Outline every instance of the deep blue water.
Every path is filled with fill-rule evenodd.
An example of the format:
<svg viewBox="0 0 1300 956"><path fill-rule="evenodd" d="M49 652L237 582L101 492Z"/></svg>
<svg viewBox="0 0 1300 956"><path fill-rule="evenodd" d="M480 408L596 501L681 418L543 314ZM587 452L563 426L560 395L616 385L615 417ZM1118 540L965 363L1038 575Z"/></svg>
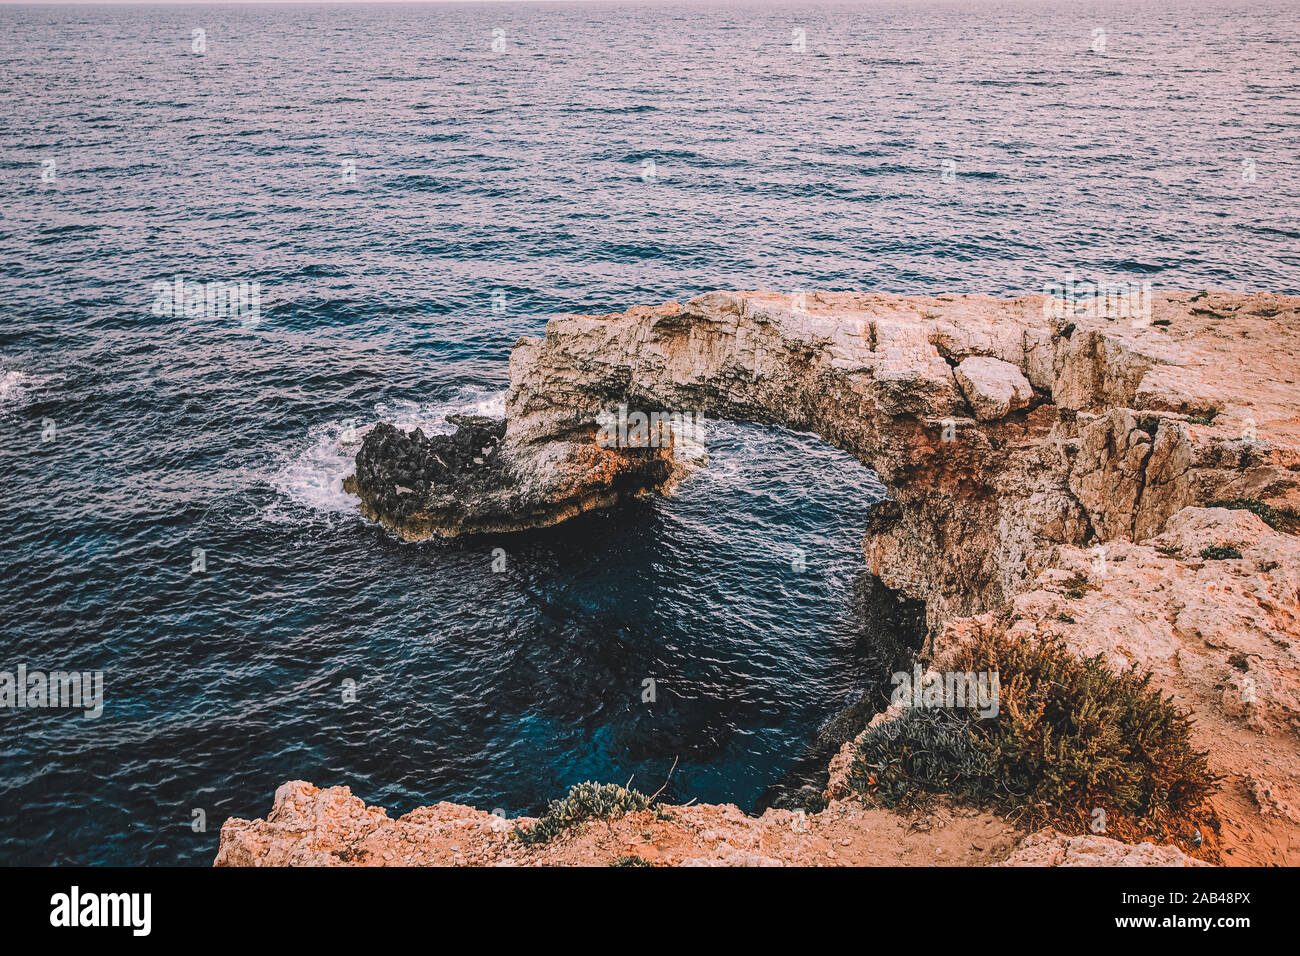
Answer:
<svg viewBox="0 0 1300 956"><path fill-rule="evenodd" d="M805 436L720 422L710 425L711 463L673 497L520 537L406 545L361 519L338 482L348 469L335 444L347 421L399 420L435 429L449 410L499 407L511 344L561 311L608 311L725 288L1025 292L1069 274L1173 285L1300 290L1299 8L1290 3L1043 3L782 6L0 7L0 459L7 488L0 511L1 667L103 669L107 707L101 720L39 709L0 712L0 863L209 863L225 817L265 815L275 786L293 777L339 785L397 812L442 799L529 813L583 778L658 789L676 758L669 796L749 804L794 762L817 727L883 672L853 602L865 515L881 490L861 465ZM261 283L261 323L153 315L153 282L174 278ZM191 574L192 549L207 549L207 573ZM658 680L656 703L641 702L643 679ZM193 29L206 30L206 53L190 52ZM191 831L193 809L207 813L207 832ZM341 703L345 679L356 681L357 702Z"/></svg>

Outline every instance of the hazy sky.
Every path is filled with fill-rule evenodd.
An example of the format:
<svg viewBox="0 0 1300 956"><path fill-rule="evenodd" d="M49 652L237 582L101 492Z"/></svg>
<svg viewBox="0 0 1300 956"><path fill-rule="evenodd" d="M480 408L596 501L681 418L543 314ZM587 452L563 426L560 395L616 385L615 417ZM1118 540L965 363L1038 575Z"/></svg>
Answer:
<svg viewBox="0 0 1300 956"><path fill-rule="evenodd" d="M170 5L205 3L218 5L253 4L278 4L291 3L345 5L359 3L390 4L395 3L514 3L518 4L541 3L616 3L653 5L667 3L725 3L784 6L797 5L801 0L0 0L0 4L29 5L83 5L101 3L136 5L151 3ZM928 1L924 0L808 0L808 6L815 6L820 2L870 4L892 3L902 5ZM951 5L961 0L932 0L936 2ZM1022 2L1038 2L1038 0L1022 0ZM983 0L969 0L973 4Z"/></svg>
<svg viewBox="0 0 1300 956"><path fill-rule="evenodd" d="M0 5L82 5L108 3L112 4L139 5L152 3L166 5L203 4L226 5L249 4L280 4L291 3L344 5L360 3L372 4L417 3L509 3L522 4L545 3L614 3L649 6L666 3L750 5L797 6L802 0L0 0ZM946 6L976 6L989 0L805 0L808 6L832 4L883 5L908 6L930 2ZM1061 0L1009 0L1025 4L1057 2Z"/></svg>

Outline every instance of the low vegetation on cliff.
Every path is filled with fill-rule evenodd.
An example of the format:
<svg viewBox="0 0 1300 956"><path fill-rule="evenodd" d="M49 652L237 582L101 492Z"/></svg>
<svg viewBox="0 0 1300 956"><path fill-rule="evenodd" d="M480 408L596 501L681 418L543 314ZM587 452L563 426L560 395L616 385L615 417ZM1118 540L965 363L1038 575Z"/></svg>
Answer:
<svg viewBox="0 0 1300 956"><path fill-rule="evenodd" d="M1070 654L1058 637L1018 640L1002 633L984 633L964 649L953 667L960 671L997 671L1001 683L998 715L986 719L970 709L914 708L868 731L860 741L851 776L853 785L891 807L916 805L928 794L943 793L991 807L1028 827L1052 825L1068 833L1102 832L1132 843L1149 836L1183 845L1189 852L1214 853L1210 841L1218 830L1207 802L1215 783L1204 754L1192 749L1189 720L1136 669L1113 673L1100 658L1081 659Z"/></svg>
<svg viewBox="0 0 1300 956"><path fill-rule="evenodd" d="M652 798L637 791L613 784L598 784L591 782L583 782L572 787L565 797L551 802L545 814L526 830L516 827L513 834L522 842L529 845L544 843L572 828L592 819L614 819L627 813L648 809Z"/></svg>

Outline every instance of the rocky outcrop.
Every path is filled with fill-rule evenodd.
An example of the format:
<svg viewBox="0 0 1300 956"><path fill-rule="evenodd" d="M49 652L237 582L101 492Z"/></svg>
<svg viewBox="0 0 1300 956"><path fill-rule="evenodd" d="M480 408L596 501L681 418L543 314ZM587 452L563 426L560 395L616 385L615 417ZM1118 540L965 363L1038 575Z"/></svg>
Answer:
<svg viewBox="0 0 1300 956"><path fill-rule="evenodd" d="M1023 840L1009 858L998 865L1045 867L1059 866L1072 867L1084 866L1125 867L1193 867L1210 865L1188 856L1174 846L1159 846L1148 843L1133 845L1104 837L1085 835L1068 836L1052 830L1045 830L1031 835Z"/></svg>
<svg viewBox="0 0 1300 956"><path fill-rule="evenodd" d="M668 490L680 469L668 448L603 448L593 443L558 442L534 456L524 457L504 453L505 420L471 416L449 416L448 421L457 428L452 435L425 436L419 428L407 433L383 422L368 431L357 454L355 473L344 481L344 489L360 498L362 513L409 540L474 533L503 532L552 525L588 510L612 506L625 499Z"/></svg>
<svg viewBox="0 0 1300 956"><path fill-rule="evenodd" d="M1033 389L1020 369L1008 362L981 356L971 356L962 360L954 369L954 375L975 417L981 421L992 421L1004 418L1011 412L1027 407L1033 399Z"/></svg>
<svg viewBox="0 0 1300 956"><path fill-rule="evenodd" d="M1152 296L1152 312L1137 321L1028 298L817 293L798 303L777 294L719 293L613 315L556 317L542 339L521 338L512 355L505 423L464 423L451 443L470 453L488 430L501 439L496 452L448 461L446 442L376 430L365 438L353 484L367 512L411 537L534 526L669 486L680 466L685 415L733 418L815 432L876 470L891 496L872 510L863 547L871 572L893 589L926 603L929 663L937 667L977 627L1059 634L1079 654L1101 654L1116 667L1140 665L1194 717L1195 738L1226 783L1216 798L1225 862L1296 864L1300 775L1295 746L1300 727L1300 407L1300 298L1264 294L1174 293ZM850 861L869 842L874 862L909 862L907 846L917 846L913 823L856 802L845 782L851 743L833 761L828 809L802 819L823 843L787 839L786 809L747 819L733 807L669 808L679 822L603 823L610 847L588 833L573 859L521 855L481 812L439 803L393 821L347 794L295 784L266 821L227 821L218 862L589 862L647 826L656 839L635 849L665 862ZM970 844L998 850L953 862L1174 863L1178 849L1135 849L1098 837L1045 836L1020 848L990 839L1006 825L993 818ZM422 840L459 827L468 834L451 855ZM622 405L621 415L645 413L646 427L609 431L609 415ZM934 862L945 847L936 843L919 862Z"/></svg>

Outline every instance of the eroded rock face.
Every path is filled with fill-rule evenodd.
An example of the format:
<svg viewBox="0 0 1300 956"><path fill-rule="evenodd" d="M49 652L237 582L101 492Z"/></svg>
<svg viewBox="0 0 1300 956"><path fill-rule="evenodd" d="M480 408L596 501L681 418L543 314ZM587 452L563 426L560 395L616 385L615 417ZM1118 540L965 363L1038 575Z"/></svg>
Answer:
<svg viewBox="0 0 1300 956"><path fill-rule="evenodd" d="M1201 867L1210 865L1187 856L1175 846L1145 843L1132 845L1105 837L1086 835L1068 836L1049 829L1032 834L1023 840L1012 855L999 866L1067 867L1090 866L1123 867Z"/></svg>
<svg viewBox="0 0 1300 956"><path fill-rule="evenodd" d="M1020 369L1008 362L982 356L972 356L964 359L955 367L954 375L976 418L982 421L990 421L1002 418L1012 411L1028 407L1033 397L1032 387Z"/></svg>
<svg viewBox="0 0 1300 956"><path fill-rule="evenodd" d="M1278 296L1153 295L1153 315L1142 322L1094 316L1054 317L1042 295L1002 301L982 296L915 297L815 292L796 310L787 296L716 291L692 300L601 316L564 315L549 322L545 339L520 338L511 357L504 435L480 421L453 436L401 438L379 428L366 437L351 484L368 512L413 537L539 526L670 485L681 463L670 440L646 447L598 441L600 415L621 405L646 414L673 413L771 423L818 434L876 470L896 502L874 514L866 550L873 569L891 586L934 605L935 620L1003 605L1038 569L1036 557L1050 546L1157 534L1174 512L1215 497L1247 497L1300 505L1292 381L1265 387L1236 373L1239 349L1255 334L1264 356L1280 370L1293 358L1297 299ZM1214 327L1230 320L1240 337L1225 339Z"/></svg>

